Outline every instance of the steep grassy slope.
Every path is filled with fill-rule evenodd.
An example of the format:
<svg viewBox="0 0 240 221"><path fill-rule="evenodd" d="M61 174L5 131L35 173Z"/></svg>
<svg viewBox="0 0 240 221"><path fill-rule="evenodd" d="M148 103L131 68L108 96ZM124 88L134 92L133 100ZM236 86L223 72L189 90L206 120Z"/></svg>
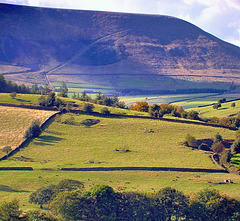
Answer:
<svg viewBox="0 0 240 221"><path fill-rule="evenodd" d="M187 22L176 18L164 16L116 13L38 8L0 4L0 46L0 61L1 69L8 79L13 79L19 82L40 83L44 84L54 82L64 81L86 85L104 86L116 89L133 89L155 90L201 88L213 88L228 89L232 81L239 84L240 48L222 41ZM213 80L221 83L211 84Z"/></svg>

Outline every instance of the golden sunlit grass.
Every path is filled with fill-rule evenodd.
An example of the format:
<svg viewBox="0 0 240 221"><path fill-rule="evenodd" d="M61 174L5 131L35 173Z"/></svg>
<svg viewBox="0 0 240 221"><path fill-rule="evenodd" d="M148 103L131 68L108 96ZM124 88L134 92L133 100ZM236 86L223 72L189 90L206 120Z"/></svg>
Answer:
<svg viewBox="0 0 240 221"><path fill-rule="evenodd" d="M36 110L28 109L13 107L6 107L0 106L0 149L1 149L5 146L11 146L13 150L14 149L22 142L23 142L24 138L23 137L26 130L34 120L39 120L41 124L48 118L56 112L50 111Z"/></svg>

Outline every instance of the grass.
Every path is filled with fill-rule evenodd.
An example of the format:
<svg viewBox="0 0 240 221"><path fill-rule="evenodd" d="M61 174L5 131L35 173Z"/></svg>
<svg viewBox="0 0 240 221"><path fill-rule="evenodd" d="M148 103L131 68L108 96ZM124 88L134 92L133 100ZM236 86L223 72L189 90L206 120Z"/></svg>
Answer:
<svg viewBox="0 0 240 221"><path fill-rule="evenodd" d="M10 158L10 160L0 162L0 166L31 166L35 169L48 168L52 168L57 169L63 167L93 167L132 166L160 166L173 167L196 168L218 168L209 158L209 154L202 151L194 151L189 148L180 145L179 143L184 141L186 134L190 133L198 139L211 138L218 132L226 139L230 139L234 137L234 132L226 129L167 122L154 120L138 119L120 119L102 118L85 115L74 116L75 120L79 125L84 119L97 119L101 122L90 127L70 125L63 124L55 122L36 139L21 151ZM14 157L20 157L20 155L33 160L30 162L14 161ZM126 148L131 151L126 153L114 150ZM152 129L155 133L150 133L146 132L145 128ZM63 116L63 120L70 117L70 113Z"/></svg>
<svg viewBox="0 0 240 221"><path fill-rule="evenodd" d="M34 110L21 108L11 107L6 107L0 106L0 120L1 124L0 131L0 149L4 147L5 146L11 146L13 150L14 149L21 143L22 143L24 139L23 137L25 132L32 122L34 120L38 120L42 123L53 114L56 113L52 111L48 111ZM1 154L3 155L2 151Z"/></svg>
<svg viewBox="0 0 240 221"><path fill-rule="evenodd" d="M184 192L186 194L193 192L197 192L204 188L211 188L218 189L222 194L226 194L238 199L240 198L236 193L240 193L240 177L233 174L219 174L221 173L214 174L200 173L178 172L163 172L141 171L126 171L104 172L75 172L53 171L45 171L37 170L35 171L24 171L26 172L18 171L0 171L0 202L9 201L16 198L19 200L21 208L25 211L29 209L38 208L38 206L28 203L29 195L38 188L51 184L55 184L64 179L73 179L82 181L87 189L88 189L97 184L103 184L111 186L117 191L128 191L152 193L165 187L170 186ZM232 179L235 184L225 185L219 185L218 183L226 179Z"/></svg>
<svg viewBox="0 0 240 221"><path fill-rule="evenodd" d="M23 105L21 104L28 105L37 105L38 100L41 95L29 94L17 94L17 97L14 99L11 98L9 94L10 93L0 93L0 103L9 103L19 105Z"/></svg>
<svg viewBox="0 0 240 221"><path fill-rule="evenodd" d="M215 116L220 118L225 117L227 117L237 115L240 113L240 101L234 101L232 102L222 103L220 108L214 110L212 105L210 106L197 108L193 109L198 111L200 116L205 117L211 117ZM231 107L231 104L234 103L237 105L235 107Z"/></svg>
<svg viewBox="0 0 240 221"><path fill-rule="evenodd" d="M210 160L208 152L192 149L181 145L187 133L189 133L198 139L212 138L219 132L224 139L234 139L234 132L223 128L215 128L197 125L191 125L154 120L142 119L124 119L97 117L86 115L78 115L66 114L62 116L62 121L73 116L77 125L71 125L54 122L41 134L39 138L36 138L27 146L8 160L0 161L0 166L31 166L35 171L0 171L0 202L16 198L19 199L21 208L25 211L37 207L28 203L28 198L31 193L42 186L56 183L63 179L75 179L84 182L85 187L90 189L93 185L100 184L104 184L112 186L116 191L134 191L151 193L167 186L171 186L185 193L196 192L204 188L216 188L221 192L240 199L236 194L240 192L240 177L233 174L218 174L179 172L127 171L97 172L68 172L58 170L63 167L101 167L124 166L143 166L197 168L203 168L210 169L219 167ZM81 124L85 119L100 120L97 124L88 127ZM12 127L17 123L11 122L16 119L9 113L1 121L9 118L10 122L5 125ZM132 111L109 108L113 112L123 111L127 114L138 114ZM234 184L228 185L218 185L226 179L234 180ZM116 149L129 149L130 152L115 151ZM95 111L100 111L103 106L96 105ZM28 160L21 162L21 156ZM34 98L29 98L30 102L34 103ZM75 102L81 106L83 102L77 101ZM155 132L149 133L145 131L151 130ZM44 171L49 168L53 171ZM63 99L67 101L71 99Z"/></svg>

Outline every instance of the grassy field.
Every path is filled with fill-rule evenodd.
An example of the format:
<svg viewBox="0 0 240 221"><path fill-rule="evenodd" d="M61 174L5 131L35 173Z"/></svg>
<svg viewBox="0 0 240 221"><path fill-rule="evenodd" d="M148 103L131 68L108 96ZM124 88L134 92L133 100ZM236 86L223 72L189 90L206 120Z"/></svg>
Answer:
<svg viewBox="0 0 240 221"><path fill-rule="evenodd" d="M182 146L179 143L184 141L186 134L190 133L198 139L211 138L218 132L226 139L232 139L234 136L234 132L226 129L182 124L178 123L164 122L155 120L135 119L120 119L102 118L85 115L74 115L75 121L80 126L72 125L68 125L55 122L37 138L21 151L8 160L0 162L0 166L31 166L35 169L48 168L58 169L62 167L93 167L132 166L160 166L173 167L196 168L218 168L209 158L209 154L202 151L194 151L190 148ZM89 127L79 124L88 118L98 123ZM15 159L21 156L29 158L31 162L23 162ZM71 116L71 114L67 114L62 117L63 121ZM116 151L116 149L120 150L129 148L130 152ZM147 133L150 128L155 133Z"/></svg>
<svg viewBox="0 0 240 221"><path fill-rule="evenodd" d="M240 177L233 174L221 174L180 172L124 171L100 172L72 172L60 171L59 169L65 167L69 168L78 167L109 167L118 166L165 167L219 169L219 167L213 163L209 157L210 153L199 150L195 150L181 145L184 140L187 133L189 133L198 139L213 138L218 132L222 135L223 139L234 139L234 131L221 128L216 128L197 125L191 125L154 120L142 119L124 119L97 117L86 115L63 114L60 120L64 121L73 117L75 125L62 124L61 122L54 122L46 128L38 138L33 139L31 143L7 160L0 161L0 167L21 166L31 166L35 171L0 171L0 202L16 198L20 200L21 209L26 210L37 207L28 203L28 198L31 193L42 186L56 183L63 179L75 179L84 182L87 189L96 184L106 184L111 186L118 191L134 191L151 193L167 186L171 186L186 193L196 192L203 188L216 188L221 192L240 199ZM21 117L11 117L11 114L16 114L16 111L11 113L7 113L5 117L0 120L2 130L2 122L8 118L10 122L6 123L6 127L12 128L17 124L16 119L21 119ZM112 113L122 111L127 114L136 115L138 112L110 108ZM235 184L227 185L219 185L226 179L232 179ZM27 98L21 95L21 100L29 100L29 103L34 104L35 96ZM95 111L100 111L103 106L99 105L95 105ZM86 120L91 121L92 125L83 125ZM9 99L10 103L12 99L5 94L5 100ZM75 101L80 106L84 104L80 101ZM26 116L31 116L28 111ZM129 152L121 151L122 150L129 150ZM27 121L23 121L25 126ZM150 129L154 133L149 133Z"/></svg>
<svg viewBox="0 0 240 221"><path fill-rule="evenodd" d="M87 189L97 184L103 184L111 186L117 191L128 191L152 193L165 187L170 186L184 192L186 194L193 192L197 192L204 188L211 188L218 189L223 194L227 194L240 200L240 177L233 174L221 174L219 173L215 174L199 173L177 172L162 172L140 171L126 171L104 172L75 172L53 171L47 171L37 170L28 172L16 171L0 171L0 202L11 200L15 198L19 200L21 208L25 211L30 209L39 207L28 202L29 195L38 188L51 184L56 184L63 179L73 179L82 181ZM232 179L235 184L227 185L223 185L217 184L226 179Z"/></svg>
<svg viewBox="0 0 240 221"><path fill-rule="evenodd" d="M11 146L13 150L14 149L21 143L22 143L24 139L23 137L25 132L30 125L34 120L38 120L42 123L48 118L56 112L50 111L32 110L28 109L12 107L6 107L0 106L0 120L1 124L0 131L0 149L4 147L5 146ZM5 154L1 152L0 152L0 156Z"/></svg>
<svg viewBox="0 0 240 221"><path fill-rule="evenodd" d="M198 111L200 115L200 116L205 117L211 117L215 116L221 118L221 117L225 117L237 115L240 113L240 101L234 101L232 102L222 103L220 108L214 110L212 104L211 106L196 108L194 110ZM235 107L231 107L232 103L235 103L236 106Z"/></svg>
<svg viewBox="0 0 240 221"><path fill-rule="evenodd" d="M17 94L17 97L14 99L12 99L8 93L0 93L0 103L7 103L19 105L30 105L37 106L38 100L41 96L42 95L28 94ZM108 107L111 113L120 114L130 115L145 116L149 116L149 114L148 113L133 111L132 110L116 108L112 107ZM70 98L66 98L60 97L61 100L67 102L74 102L78 107L74 109L81 109L81 108L85 103L85 102L77 100L74 100ZM101 109L106 106L104 106L96 104L94 104L94 108L95 107L93 111L97 112L101 112Z"/></svg>

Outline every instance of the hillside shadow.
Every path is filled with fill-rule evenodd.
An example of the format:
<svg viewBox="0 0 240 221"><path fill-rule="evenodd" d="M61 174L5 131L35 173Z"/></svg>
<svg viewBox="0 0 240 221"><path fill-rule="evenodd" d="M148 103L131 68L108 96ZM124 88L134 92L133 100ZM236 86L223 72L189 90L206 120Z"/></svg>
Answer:
<svg viewBox="0 0 240 221"><path fill-rule="evenodd" d="M16 190L8 186L4 185L0 185L0 191L9 192L27 192L29 191L20 190Z"/></svg>

